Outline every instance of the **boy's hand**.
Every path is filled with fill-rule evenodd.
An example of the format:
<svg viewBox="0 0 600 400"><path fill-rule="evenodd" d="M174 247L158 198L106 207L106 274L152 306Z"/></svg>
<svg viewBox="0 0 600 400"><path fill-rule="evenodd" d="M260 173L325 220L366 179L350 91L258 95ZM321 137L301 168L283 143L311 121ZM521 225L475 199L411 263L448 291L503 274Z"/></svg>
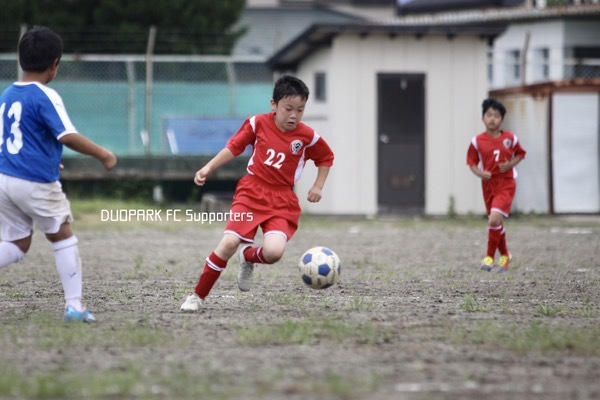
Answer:
<svg viewBox="0 0 600 400"><path fill-rule="evenodd" d="M210 173L210 169L205 166L201 169L196 172L194 179L194 183L199 186L203 186L204 185L209 174Z"/></svg>
<svg viewBox="0 0 600 400"><path fill-rule="evenodd" d="M316 186L314 186L309 190L308 194L307 199L310 202L318 202L321 200L322 196L322 189Z"/></svg>
<svg viewBox="0 0 600 400"><path fill-rule="evenodd" d="M490 171L486 171L484 170L479 172L481 173L479 174L482 180L488 180L490 179L492 175Z"/></svg>
<svg viewBox="0 0 600 400"><path fill-rule="evenodd" d="M498 165L500 172L505 172L511 169L513 166L511 162L507 161L508 162L500 163Z"/></svg>
<svg viewBox="0 0 600 400"><path fill-rule="evenodd" d="M103 166L106 171L109 171L114 168L117 163L117 159L115 155L110 151L106 150L106 153L100 160Z"/></svg>

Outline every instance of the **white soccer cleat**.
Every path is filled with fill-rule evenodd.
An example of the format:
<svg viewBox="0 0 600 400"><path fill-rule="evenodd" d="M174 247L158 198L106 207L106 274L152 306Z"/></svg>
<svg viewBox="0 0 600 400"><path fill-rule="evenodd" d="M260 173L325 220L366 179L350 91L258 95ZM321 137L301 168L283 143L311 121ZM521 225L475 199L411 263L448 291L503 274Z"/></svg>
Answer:
<svg viewBox="0 0 600 400"><path fill-rule="evenodd" d="M193 294L187 296L185 302L181 305L180 309L183 311L189 312L193 312L197 311L201 308L203 304L203 300L195 293L191 293Z"/></svg>
<svg viewBox="0 0 600 400"><path fill-rule="evenodd" d="M241 248L238 253L239 261L240 264L238 272L237 279L238 286L241 291L249 291L253 284L253 278L254 264L246 261L243 253L246 248L251 247L250 245L246 245Z"/></svg>

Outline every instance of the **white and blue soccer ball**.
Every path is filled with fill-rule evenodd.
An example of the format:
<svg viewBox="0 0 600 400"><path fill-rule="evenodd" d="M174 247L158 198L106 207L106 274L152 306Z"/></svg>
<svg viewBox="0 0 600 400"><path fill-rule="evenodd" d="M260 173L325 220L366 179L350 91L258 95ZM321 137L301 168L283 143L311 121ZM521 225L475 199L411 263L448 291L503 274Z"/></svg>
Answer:
<svg viewBox="0 0 600 400"><path fill-rule="evenodd" d="M335 284L339 277L341 272L341 265L340 260L337 254L327 247L318 246L310 249L305 252L300 259L299 264L299 269L303 282L308 286L314 289L325 289Z"/></svg>

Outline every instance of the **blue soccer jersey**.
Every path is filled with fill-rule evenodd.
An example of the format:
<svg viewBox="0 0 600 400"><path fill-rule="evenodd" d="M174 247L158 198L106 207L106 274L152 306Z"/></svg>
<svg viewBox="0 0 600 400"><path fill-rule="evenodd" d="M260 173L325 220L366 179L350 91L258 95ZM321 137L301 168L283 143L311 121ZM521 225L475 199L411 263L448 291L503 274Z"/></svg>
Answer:
<svg viewBox="0 0 600 400"><path fill-rule="evenodd" d="M0 97L0 173L35 182L53 182L58 180L60 175L59 168L63 147L62 143L57 140L68 133L77 133L67 113L62 100L56 91L38 82L16 82L7 88Z"/></svg>

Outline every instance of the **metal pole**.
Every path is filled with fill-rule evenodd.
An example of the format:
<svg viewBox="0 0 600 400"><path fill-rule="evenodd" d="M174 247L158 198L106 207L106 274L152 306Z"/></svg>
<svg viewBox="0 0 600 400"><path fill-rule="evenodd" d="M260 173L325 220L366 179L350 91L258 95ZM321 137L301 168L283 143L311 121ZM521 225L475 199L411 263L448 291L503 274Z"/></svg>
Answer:
<svg viewBox="0 0 600 400"><path fill-rule="evenodd" d="M21 81L23 78L23 71L20 66L18 59L18 54L17 56L17 81ZM27 25L25 24L21 24L20 32L19 37L19 41L26 32L27 30Z"/></svg>
<svg viewBox="0 0 600 400"><path fill-rule="evenodd" d="M229 114L231 116L236 115L235 92L236 79L233 61L230 60L225 63L226 65L226 69L228 81L228 92Z"/></svg>
<svg viewBox="0 0 600 400"><path fill-rule="evenodd" d="M152 94L153 72L153 54L156 36L156 26L150 26L146 55L146 73L145 110L145 133L146 137L145 152L146 155L150 155L151 149L152 127Z"/></svg>
<svg viewBox="0 0 600 400"><path fill-rule="evenodd" d="M521 65L521 86L525 86L527 82L527 63L529 47L530 37L530 31L527 31L525 35L524 43L521 55L520 63Z"/></svg>
<svg viewBox="0 0 600 400"><path fill-rule="evenodd" d="M125 63L128 85L128 101L127 105L128 109L129 135L129 154L132 155L135 151L135 131L136 123L135 119L136 115L136 82L134 61L130 60L126 60Z"/></svg>

